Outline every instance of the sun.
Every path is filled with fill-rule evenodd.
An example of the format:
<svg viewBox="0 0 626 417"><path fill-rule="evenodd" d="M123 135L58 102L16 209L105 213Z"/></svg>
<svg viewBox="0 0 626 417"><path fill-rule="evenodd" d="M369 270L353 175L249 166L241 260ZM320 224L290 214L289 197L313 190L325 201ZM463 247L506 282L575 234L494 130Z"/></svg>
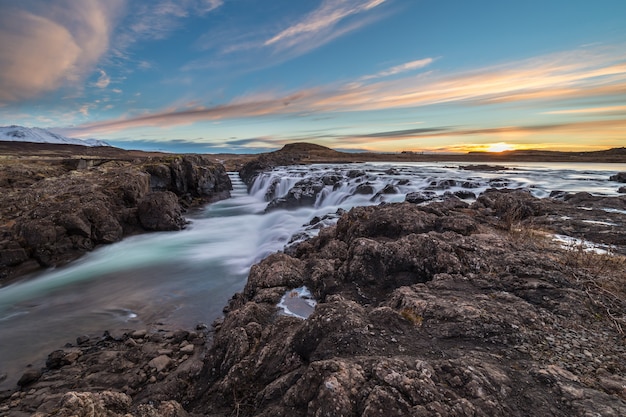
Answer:
<svg viewBox="0 0 626 417"><path fill-rule="evenodd" d="M504 142L500 142L498 143L494 143L487 146L486 149L487 152L494 152L494 153L513 150L516 148L512 145Z"/></svg>

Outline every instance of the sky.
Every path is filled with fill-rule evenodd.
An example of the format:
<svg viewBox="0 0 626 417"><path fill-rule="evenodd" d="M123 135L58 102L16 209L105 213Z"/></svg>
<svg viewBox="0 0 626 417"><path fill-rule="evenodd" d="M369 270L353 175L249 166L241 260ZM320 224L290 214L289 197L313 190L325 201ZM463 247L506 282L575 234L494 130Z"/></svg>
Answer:
<svg viewBox="0 0 626 417"><path fill-rule="evenodd" d="M454 152L532 149L587 151L626 146L626 0L259 0L0 0L0 124L47 128L70 137L104 139L112 145L128 149L208 153L232 152L251 153L277 149L290 142L311 142L345 151L420 152Z"/></svg>

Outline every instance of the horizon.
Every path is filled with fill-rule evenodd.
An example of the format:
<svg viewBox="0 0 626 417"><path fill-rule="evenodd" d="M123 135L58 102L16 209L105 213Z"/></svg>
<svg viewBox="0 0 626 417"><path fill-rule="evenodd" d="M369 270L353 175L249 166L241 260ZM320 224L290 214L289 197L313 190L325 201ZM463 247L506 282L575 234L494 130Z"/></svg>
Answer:
<svg viewBox="0 0 626 417"><path fill-rule="evenodd" d="M94 0L89 2L32 0L18 4L0 3L0 124L39 127L70 137L101 139L119 148L167 152L214 153L255 153L273 151L288 143L308 142L347 152L399 153L403 151L456 154L521 150L584 152L624 147L626 133L626 1L604 0L593 4L581 0L509 3L492 0L471 4L465 1L319 0L309 2L242 0L143 0Z"/></svg>

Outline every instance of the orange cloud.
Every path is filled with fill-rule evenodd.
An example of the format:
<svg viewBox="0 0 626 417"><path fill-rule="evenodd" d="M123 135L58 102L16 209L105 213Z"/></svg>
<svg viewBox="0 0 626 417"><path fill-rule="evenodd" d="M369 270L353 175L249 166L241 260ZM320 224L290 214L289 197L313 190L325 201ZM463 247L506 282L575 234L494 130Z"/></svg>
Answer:
<svg viewBox="0 0 626 417"><path fill-rule="evenodd" d="M4 7L0 16L0 101L8 102L29 98L44 92L53 90L66 83L73 83L81 80L107 50L111 28L111 23L122 3L121 0L102 1L88 0L78 2L62 0L53 2L45 2L41 1L31 4L33 12L28 12L19 8L19 2L14 6Z"/></svg>

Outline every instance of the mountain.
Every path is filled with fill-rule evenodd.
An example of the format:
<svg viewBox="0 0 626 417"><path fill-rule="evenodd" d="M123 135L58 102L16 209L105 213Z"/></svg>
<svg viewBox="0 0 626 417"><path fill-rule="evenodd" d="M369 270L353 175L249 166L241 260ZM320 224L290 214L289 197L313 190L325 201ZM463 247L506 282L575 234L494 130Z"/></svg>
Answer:
<svg viewBox="0 0 626 417"><path fill-rule="evenodd" d="M31 128L13 125L11 126L0 126L0 141L27 142L37 143L58 144L79 145L92 147L107 146L111 146L103 140L91 139L84 140L73 138L69 138L49 131L41 128Z"/></svg>

